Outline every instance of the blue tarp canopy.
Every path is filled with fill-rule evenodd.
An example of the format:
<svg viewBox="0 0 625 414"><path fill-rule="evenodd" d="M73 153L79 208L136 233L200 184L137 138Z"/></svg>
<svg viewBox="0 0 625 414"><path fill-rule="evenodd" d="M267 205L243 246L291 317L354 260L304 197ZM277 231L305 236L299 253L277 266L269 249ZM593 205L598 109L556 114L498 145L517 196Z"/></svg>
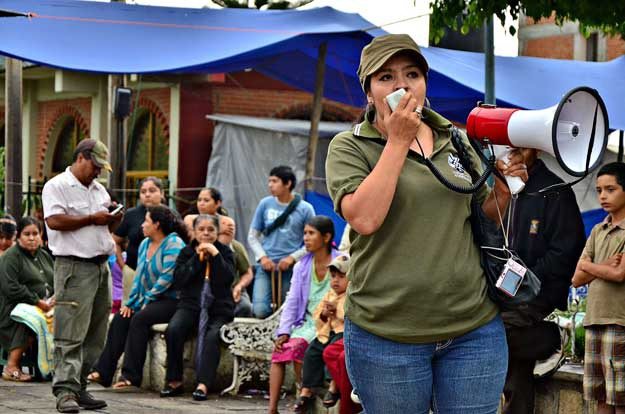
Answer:
<svg viewBox="0 0 625 414"><path fill-rule="evenodd" d="M623 108L625 101L625 56L606 62L593 62L527 57L506 57L496 56L495 61L495 86L498 105L528 109L541 109L556 105L565 93L578 86L587 86L597 89L606 104L611 129L625 129L625 112ZM422 49L431 69L428 92L434 108L444 113L451 119L463 122L477 100L483 100L484 80L484 54L460 51L432 47Z"/></svg>
<svg viewBox="0 0 625 414"><path fill-rule="evenodd" d="M364 98L355 74L361 49L373 36L381 34L382 30L370 30L373 25L357 14L343 13L328 7L307 10L199 9L170 8L70 0L0 0L0 9L33 14L30 18L15 17L0 20L0 53L36 63L65 69L106 73L205 73L230 72L251 68L303 90L313 92L315 88L315 68L319 46L323 41L328 43L324 97L361 107ZM518 57L496 57L496 93L500 105L537 109L553 105L570 89L583 85L597 89L606 103L612 128L625 129L625 112L622 107L625 100L625 57L601 63ZM434 108L451 119L462 122L478 100L483 99L484 77L483 54L432 48L422 49L430 64L428 95Z"/></svg>

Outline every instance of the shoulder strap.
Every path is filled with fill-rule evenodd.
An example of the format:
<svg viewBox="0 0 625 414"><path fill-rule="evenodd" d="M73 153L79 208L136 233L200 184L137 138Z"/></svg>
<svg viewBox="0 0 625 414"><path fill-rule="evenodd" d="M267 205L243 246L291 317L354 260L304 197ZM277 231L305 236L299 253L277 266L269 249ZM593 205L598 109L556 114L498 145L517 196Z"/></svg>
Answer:
<svg viewBox="0 0 625 414"><path fill-rule="evenodd" d="M300 195L296 194L293 200L289 204L279 217L274 220L263 232L263 235L266 237L270 235L274 231L278 228L285 224L286 221L289 216L298 206L302 199Z"/></svg>

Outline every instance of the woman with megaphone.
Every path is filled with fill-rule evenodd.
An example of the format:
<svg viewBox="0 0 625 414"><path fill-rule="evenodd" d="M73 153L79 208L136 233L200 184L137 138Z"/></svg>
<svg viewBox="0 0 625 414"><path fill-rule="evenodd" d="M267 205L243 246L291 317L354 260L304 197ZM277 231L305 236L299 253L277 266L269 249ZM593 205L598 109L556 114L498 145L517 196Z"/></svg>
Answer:
<svg viewBox="0 0 625 414"><path fill-rule="evenodd" d="M345 347L348 370L355 389L367 413L427 413L430 409L438 413L495 413L504 384L507 364L507 348L504 328L496 305L489 299L478 250L473 241L470 219L472 195L454 192L442 185L425 164L426 157L447 181L458 186L472 185L471 175L465 170L451 141L452 124L425 104L428 64L416 43L408 35L386 35L374 39L362 51L358 75L368 102L363 118L351 130L338 134L330 144L326 164L327 185L336 210L351 225L352 259L345 320ZM491 191L485 185L474 195L489 218L496 219L503 213L511 197L506 183L497 178ZM527 179L527 171L519 153L512 152L509 163L498 162L497 169L503 174ZM466 146L473 165L481 165L477 154L467 142ZM401 89L406 92L398 99L389 95Z"/></svg>

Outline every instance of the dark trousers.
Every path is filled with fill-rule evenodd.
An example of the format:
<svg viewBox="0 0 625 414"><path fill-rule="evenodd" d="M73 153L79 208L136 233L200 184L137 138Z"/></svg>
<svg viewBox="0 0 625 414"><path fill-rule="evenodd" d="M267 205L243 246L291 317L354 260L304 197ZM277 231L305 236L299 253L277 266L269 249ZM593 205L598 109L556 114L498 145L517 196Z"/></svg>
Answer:
<svg viewBox="0 0 625 414"><path fill-rule="evenodd" d="M177 381L182 381L183 377L183 360L184 344L192 335L196 333L198 326L199 312L191 309L184 309L178 308L169 322L165 335L167 348L167 367L166 382Z"/></svg>
<svg viewBox="0 0 625 414"><path fill-rule="evenodd" d="M343 333L336 334L332 332L327 343L323 344L316 338L311 342L306 351L303 363L302 386L308 388L321 387L324 385L325 371L325 365L323 359L323 352L327 346L343 338Z"/></svg>
<svg viewBox="0 0 625 414"><path fill-rule="evenodd" d="M506 414L534 414L534 399L535 389L533 373L534 369L535 361L518 359L510 357L508 361L508 368L504 390L505 401L502 412Z"/></svg>
<svg viewBox="0 0 625 414"><path fill-rule="evenodd" d="M560 345L559 329L553 322L548 322L543 320L551 311L551 307L535 305L522 310L502 312L502 316L506 327L506 333L509 353L508 368L504 390L505 401L502 412L506 414L533 414L535 401L534 367L537 360L546 359L557 350Z"/></svg>
<svg viewBox="0 0 625 414"><path fill-rule="evenodd" d="M229 321L221 319L210 319L207 330L203 333L199 332L198 335L204 335L204 351L200 358L198 366L196 366L196 374L198 383L202 383L208 387L211 387L215 379L220 358L220 328Z"/></svg>
<svg viewBox="0 0 625 414"><path fill-rule="evenodd" d="M146 305L143 309L135 313L129 318L123 318L119 313L115 315L109 327L106 345L94 369L100 374L102 385L107 386L111 385L118 361L122 353L124 353L124 362L122 368L122 376L134 385L141 386L143 367L145 361L151 325L168 322L176 311L177 301L165 298Z"/></svg>

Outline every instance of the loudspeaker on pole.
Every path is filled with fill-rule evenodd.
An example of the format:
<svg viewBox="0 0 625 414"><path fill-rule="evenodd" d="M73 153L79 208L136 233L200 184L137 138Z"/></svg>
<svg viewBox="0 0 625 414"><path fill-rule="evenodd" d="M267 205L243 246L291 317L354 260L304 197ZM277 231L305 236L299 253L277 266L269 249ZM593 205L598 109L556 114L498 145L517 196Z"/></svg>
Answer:
<svg viewBox="0 0 625 414"><path fill-rule="evenodd" d="M117 119L122 119L126 117L130 114L131 102L132 90L128 88L117 87L115 90L114 114Z"/></svg>

